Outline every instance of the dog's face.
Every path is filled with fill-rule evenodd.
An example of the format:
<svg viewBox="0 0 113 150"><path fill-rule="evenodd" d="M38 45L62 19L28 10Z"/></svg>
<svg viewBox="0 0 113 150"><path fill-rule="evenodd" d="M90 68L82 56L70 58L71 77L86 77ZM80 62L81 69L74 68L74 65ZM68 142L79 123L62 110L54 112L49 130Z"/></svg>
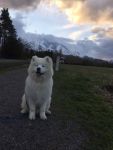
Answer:
<svg viewBox="0 0 113 150"><path fill-rule="evenodd" d="M33 74L38 77L49 75L51 75L52 77L53 73L53 63L51 58L47 56L43 58L40 58L36 56L33 56L31 60L31 61L30 65L28 69L28 73L33 75Z"/></svg>

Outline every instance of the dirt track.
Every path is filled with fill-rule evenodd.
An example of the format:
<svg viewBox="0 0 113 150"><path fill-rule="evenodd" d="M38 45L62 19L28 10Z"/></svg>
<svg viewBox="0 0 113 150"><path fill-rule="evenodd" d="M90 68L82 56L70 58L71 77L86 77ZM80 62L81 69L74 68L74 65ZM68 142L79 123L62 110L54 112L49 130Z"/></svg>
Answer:
<svg viewBox="0 0 113 150"><path fill-rule="evenodd" d="M57 115L54 111L54 105L52 109L52 114L53 115L49 116L47 121L43 121L38 118L34 121L29 121L27 115L24 115L20 114L20 109L21 97L24 90L24 82L27 74L26 73L26 69L21 69L19 70L10 71L8 72L0 75L0 150L84 150L83 146L85 138L86 138L84 132L79 129L79 125L75 122L70 120L63 120L59 119Z"/></svg>

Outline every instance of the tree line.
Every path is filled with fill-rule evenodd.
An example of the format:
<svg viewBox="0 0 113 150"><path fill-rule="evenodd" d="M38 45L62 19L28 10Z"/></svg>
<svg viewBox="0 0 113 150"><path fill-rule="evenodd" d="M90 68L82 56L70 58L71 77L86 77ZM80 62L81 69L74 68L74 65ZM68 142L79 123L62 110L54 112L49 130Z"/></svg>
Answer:
<svg viewBox="0 0 113 150"><path fill-rule="evenodd" d="M98 59L86 56L83 57L70 55L66 55L65 58L65 64L77 65L90 66L105 67L113 67L113 61L110 61Z"/></svg>

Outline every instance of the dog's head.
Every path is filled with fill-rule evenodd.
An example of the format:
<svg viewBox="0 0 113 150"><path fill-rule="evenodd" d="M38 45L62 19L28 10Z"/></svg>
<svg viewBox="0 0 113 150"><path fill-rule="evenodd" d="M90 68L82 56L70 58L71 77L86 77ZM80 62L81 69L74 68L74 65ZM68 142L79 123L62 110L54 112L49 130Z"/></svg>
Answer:
<svg viewBox="0 0 113 150"><path fill-rule="evenodd" d="M33 75L37 77L52 76L53 76L53 64L52 59L48 56L47 56L43 58L37 57L38 56L33 56L31 60L30 65L28 69L28 73L31 75Z"/></svg>

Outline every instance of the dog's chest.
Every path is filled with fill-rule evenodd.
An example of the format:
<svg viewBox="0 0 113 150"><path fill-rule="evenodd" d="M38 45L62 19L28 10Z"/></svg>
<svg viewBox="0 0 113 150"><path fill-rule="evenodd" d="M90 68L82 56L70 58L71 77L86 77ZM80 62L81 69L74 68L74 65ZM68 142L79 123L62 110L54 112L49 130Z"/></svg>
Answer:
<svg viewBox="0 0 113 150"><path fill-rule="evenodd" d="M42 101L42 99L49 98L51 95L52 89L52 85L49 80L49 82L42 82L44 83L41 82L37 83L33 81L29 82L31 81L27 81L26 86L27 95L29 95L29 97L32 97L30 98L36 100L37 99L38 101Z"/></svg>

